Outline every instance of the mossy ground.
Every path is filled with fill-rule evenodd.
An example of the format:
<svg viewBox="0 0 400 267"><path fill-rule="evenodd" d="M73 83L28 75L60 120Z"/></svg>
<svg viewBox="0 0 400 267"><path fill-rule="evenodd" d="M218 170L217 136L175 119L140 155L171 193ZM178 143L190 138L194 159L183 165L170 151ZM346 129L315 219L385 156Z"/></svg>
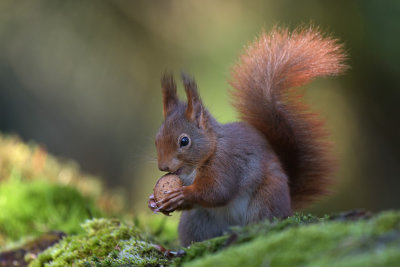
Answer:
<svg viewBox="0 0 400 267"><path fill-rule="evenodd" d="M3 236L4 241L17 240L23 237L30 235L34 236L54 230L62 231L69 234L73 234L81 231L79 225L83 220L94 217L98 217L102 215L99 209L94 204L94 200L83 196L75 187L53 184L40 180L25 182L13 178L2 183L0 187L0 236Z"/></svg>
<svg viewBox="0 0 400 267"><path fill-rule="evenodd" d="M30 266L66 266L74 263L74 266L156 266L160 265L183 266L331 266L386 266L400 266L400 211L386 211L370 218L366 218L355 221L349 220L334 220L329 217L319 218L309 215L305 216L299 214L282 221L266 222L242 228L235 228L224 236L198 243L184 249L185 253L182 257L167 257L154 248L153 244L159 244L162 240L150 240L147 234L143 233L136 226L130 226L111 219L98 219L90 221L84 224L85 233L68 237L39 255L37 259L32 262Z"/></svg>
<svg viewBox="0 0 400 267"><path fill-rule="evenodd" d="M30 266L106 266L154 266L160 264L165 264L169 261L162 253L155 249L135 227L131 227L114 219L94 219L82 224L85 232L81 234L64 238L62 241L40 254L37 259L32 262Z"/></svg>
<svg viewBox="0 0 400 267"><path fill-rule="evenodd" d="M253 236L249 241L233 245L228 248L184 264L184 266L302 266L399 266L400 262L400 212L384 212L368 220L352 221L331 221L324 219L317 223L294 225L278 231L271 228L271 232Z"/></svg>
<svg viewBox="0 0 400 267"><path fill-rule="evenodd" d="M400 211L386 211L373 216L367 216L363 213L351 213L339 216L325 216L321 218L309 215L298 214L282 221L267 221L254 225L233 228L223 236L195 244L187 248L181 248L177 242L176 221L161 215L129 216L120 211L112 210L120 219L113 219L109 212L114 206L118 206L111 194L105 193L95 178L81 173L75 164L70 162L64 163L53 157L37 146L24 144L14 137L0 137L0 251L16 240L21 239L29 240L28 236L43 236L37 240L33 240L8 253L0 253L0 264L12 262L15 255L22 255L17 262L38 266L217 266L400 266ZM156 246L161 245L168 249L182 250L186 253L182 257L165 256ZM60 230L68 235L55 244L60 238L59 232L50 232ZM91 218L105 215L109 218Z"/></svg>
<svg viewBox="0 0 400 267"><path fill-rule="evenodd" d="M104 191L99 180L92 176L82 173L74 162L58 159L50 155L41 147L34 144L25 144L18 138L14 136L0 136L0 250L9 247L10 242L29 237L34 237L52 230L62 231L68 234L73 234L81 231L80 223L86 219L94 217L99 217L116 211L109 208L110 204L117 204L115 198Z"/></svg>

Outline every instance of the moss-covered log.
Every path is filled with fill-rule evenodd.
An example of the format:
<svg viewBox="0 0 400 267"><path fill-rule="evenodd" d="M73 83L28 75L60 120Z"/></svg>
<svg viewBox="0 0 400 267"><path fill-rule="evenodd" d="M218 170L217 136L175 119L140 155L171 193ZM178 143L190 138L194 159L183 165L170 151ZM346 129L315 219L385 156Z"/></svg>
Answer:
<svg viewBox="0 0 400 267"><path fill-rule="evenodd" d="M235 228L224 236L198 243L184 249L185 253L182 257L168 257L155 248L146 235L141 234L137 228L109 219L92 220L84 224L85 233L68 237L39 255L37 259L31 262L31 266L64 266L74 264L74 266L157 266L161 265L184 266L326 266L365 266L371 264L375 266L400 266L400 211L387 211L374 216L358 219L328 216L321 218L299 214L282 221L267 222L242 228Z"/></svg>

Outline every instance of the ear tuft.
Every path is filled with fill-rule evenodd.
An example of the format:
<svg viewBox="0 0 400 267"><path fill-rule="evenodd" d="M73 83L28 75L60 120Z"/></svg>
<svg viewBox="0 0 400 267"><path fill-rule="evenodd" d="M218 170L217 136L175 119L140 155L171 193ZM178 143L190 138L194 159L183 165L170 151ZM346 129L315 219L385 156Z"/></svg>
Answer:
<svg viewBox="0 0 400 267"><path fill-rule="evenodd" d="M178 104L179 100L177 96L176 87L172 73L164 73L164 74L161 79L162 90L163 98L163 108L164 118L165 118L175 109Z"/></svg>
<svg viewBox="0 0 400 267"><path fill-rule="evenodd" d="M197 91L197 85L194 79L187 74L183 72L181 74L187 97L187 107L185 113L186 118L190 121L194 122L200 128L206 128L206 116L204 107L200 98Z"/></svg>

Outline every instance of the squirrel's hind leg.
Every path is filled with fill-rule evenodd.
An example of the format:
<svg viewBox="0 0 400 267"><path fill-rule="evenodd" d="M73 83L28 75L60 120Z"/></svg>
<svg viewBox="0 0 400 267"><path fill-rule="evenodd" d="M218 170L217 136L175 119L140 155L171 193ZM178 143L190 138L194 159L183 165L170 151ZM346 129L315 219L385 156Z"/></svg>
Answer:
<svg viewBox="0 0 400 267"><path fill-rule="evenodd" d="M222 235L224 230L229 226L223 225L219 222L205 209L199 208L201 209L196 209L186 210L182 211L178 229L179 237L181 244L186 247L190 245L193 242L197 242L212 238L218 236Z"/></svg>
<svg viewBox="0 0 400 267"><path fill-rule="evenodd" d="M280 172L274 172L271 166L266 173L266 175L262 182L254 194L252 199L249 204L250 208L248 210L249 212L247 216L248 220L247 224L248 223L253 223L258 222L265 219L280 218L285 218L292 215L291 201L290 196L290 190L287 181L286 177L282 177L282 171ZM276 175L278 173L281 175Z"/></svg>

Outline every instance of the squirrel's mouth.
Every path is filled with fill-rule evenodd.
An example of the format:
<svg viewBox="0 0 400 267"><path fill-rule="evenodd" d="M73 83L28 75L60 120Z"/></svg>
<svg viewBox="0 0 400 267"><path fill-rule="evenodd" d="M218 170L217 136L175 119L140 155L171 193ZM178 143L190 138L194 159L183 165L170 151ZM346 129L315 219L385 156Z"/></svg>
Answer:
<svg viewBox="0 0 400 267"><path fill-rule="evenodd" d="M178 168L175 172L173 172L171 173L179 176L182 172L183 168L183 167Z"/></svg>

